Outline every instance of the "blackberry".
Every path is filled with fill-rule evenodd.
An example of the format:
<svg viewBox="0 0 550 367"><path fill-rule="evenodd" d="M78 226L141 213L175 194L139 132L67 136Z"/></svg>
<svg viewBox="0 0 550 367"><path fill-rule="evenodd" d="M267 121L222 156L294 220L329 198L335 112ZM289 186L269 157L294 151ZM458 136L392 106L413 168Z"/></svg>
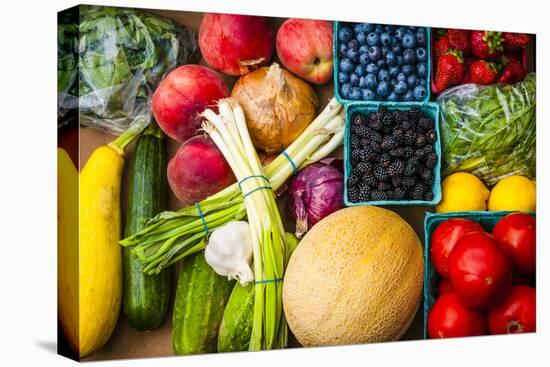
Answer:
<svg viewBox="0 0 550 367"><path fill-rule="evenodd" d="M372 165L370 162L366 161L362 161L358 163L356 167L357 172L364 174L372 170Z"/></svg>
<svg viewBox="0 0 550 367"><path fill-rule="evenodd" d="M407 146L403 148L403 157L407 159L412 157L413 156L415 151L413 147Z"/></svg>
<svg viewBox="0 0 550 367"><path fill-rule="evenodd" d="M383 152L379 157L379 162L382 166L387 167L391 164L391 157L389 153L385 152Z"/></svg>
<svg viewBox="0 0 550 367"><path fill-rule="evenodd" d="M382 133L386 135L390 135L392 133L393 129L393 125L388 124L384 124L381 130Z"/></svg>
<svg viewBox="0 0 550 367"><path fill-rule="evenodd" d="M398 159L393 161L387 169L387 174L391 177L401 176L403 173L405 168L405 164L400 160Z"/></svg>
<svg viewBox="0 0 550 367"><path fill-rule="evenodd" d="M416 183L416 179L413 177L404 177L401 181L401 187L403 187L405 189L409 189L413 187Z"/></svg>
<svg viewBox="0 0 550 367"><path fill-rule="evenodd" d="M372 129L379 131L382 127L383 123L382 122L382 115L378 112L374 112L376 113L371 113L369 116L368 122L368 126Z"/></svg>
<svg viewBox="0 0 550 367"><path fill-rule="evenodd" d="M423 184L419 183L416 183L413 188L409 193L409 197L413 200L423 200L424 196L426 192L426 188Z"/></svg>
<svg viewBox="0 0 550 367"><path fill-rule="evenodd" d="M433 185L434 181L434 176L432 170L428 168L426 168L421 172L420 177L423 182L428 185Z"/></svg>
<svg viewBox="0 0 550 367"><path fill-rule="evenodd" d="M348 198L351 202L359 202L359 197L360 191L358 187L348 187L348 192L347 190Z"/></svg>
<svg viewBox="0 0 550 367"><path fill-rule="evenodd" d="M384 182L379 182L376 188L381 191L387 191L391 189L392 187L390 183Z"/></svg>
<svg viewBox="0 0 550 367"><path fill-rule="evenodd" d="M372 141L379 142L381 142L383 138L382 139L382 135L378 132L371 128L370 128L366 137Z"/></svg>
<svg viewBox="0 0 550 367"><path fill-rule="evenodd" d="M406 191L402 188L398 187L393 191L393 195L395 200L401 200L405 199L406 193Z"/></svg>
<svg viewBox="0 0 550 367"><path fill-rule="evenodd" d="M382 201L387 200L387 193L379 190L373 190L371 193L370 197L372 201Z"/></svg>
<svg viewBox="0 0 550 367"><path fill-rule="evenodd" d="M389 151L389 154L394 157L402 157L404 154L404 148L400 147L398 147Z"/></svg>
<svg viewBox="0 0 550 367"><path fill-rule="evenodd" d="M414 123L405 115L402 116L401 124L401 128L406 131L412 130L414 127Z"/></svg>
<svg viewBox="0 0 550 367"><path fill-rule="evenodd" d="M365 148L365 149L360 150L360 161L369 161L373 159L376 155L376 153L373 149L369 148Z"/></svg>
<svg viewBox="0 0 550 367"><path fill-rule="evenodd" d="M359 145L363 148L369 147L371 143L371 142L372 141L367 138L360 138Z"/></svg>
<svg viewBox="0 0 550 367"><path fill-rule="evenodd" d="M434 124L432 119L424 117L418 121L418 125L422 130L427 131L433 129Z"/></svg>
<svg viewBox="0 0 550 367"><path fill-rule="evenodd" d="M352 121L353 125L359 126L357 125L363 125L365 122L365 118L362 114L356 113L352 116Z"/></svg>
<svg viewBox="0 0 550 367"><path fill-rule="evenodd" d="M398 143L393 136L389 135L391 136L385 136L382 141L381 146L382 149L385 150L390 150L394 148L398 145Z"/></svg>
<svg viewBox="0 0 550 367"><path fill-rule="evenodd" d="M403 173L406 176L412 176L416 174L418 169L419 163L418 159L414 158L411 158L406 162L405 167Z"/></svg>
<svg viewBox="0 0 550 367"><path fill-rule="evenodd" d="M424 194L424 200L429 201L433 200L434 196L432 192L430 191L429 191Z"/></svg>
<svg viewBox="0 0 550 367"><path fill-rule="evenodd" d="M416 150L414 154L415 154L416 157L421 158L433 152L433 147L429 145L426 145Z"/></svg>
<svg viewBox="0 0 550 367"><path fill-rule="evenodd" d="M430 143L434 143L436 140L436 135L434 130L432 128L425 133L425 137L428 142Z"/></svg>
<svg viewBox="0 0 550 367"><path fill-rule="evenodd" d="M356 187L360 180L360 176L355 170L349 175L348 180L348 187L351 188Z"/></svg>
<svg viewBox="0 0 550 367"><path fill-rule="evenodd" d="M401 186L402 184L402 177L398 176L394 177L392 177L391 180L392 185L396 188Z"/></svg>
<svg viewBox="0 0 550 367"><path fill-rule="evenodd" d="M375 141L371 141L371 143L370 145L371 149L378 153L379 152L381 151L381 145L380 143Z"/></svg>
<svg viewBox="0 0 550 367"><path fill-rule="evenodd" d="M395 200L394 190L389 190L384 192L386 196L386 199L384 200Z"/></svg>
<svg viewBox="0 0 550 367"><path fill-rule="evenodd" d="M403 136L403 143L408 146L414 146L416 143L416 134L414 131L410 130L409 130L405 132Z"/></svg>
<svg viewBox="0 0 550 367"><path fill-rule="evenodd" d="M386 170L386 168L381 165L376 165L374 168L373 173L375 178L379 181L385 181L389 179L388 173Z"/></svg>
<svg viewBox="0 0 550 367"><path fill-rule="evenodd" d="M351 154L352 165L353 163L354 165L354 161L359 161L361 153L361 150L359 149L352 149Z"/></svg>
<svg viewBox="0 0 550 367"><path fill-rule="evenodd" d="M404 142L403 141L405 131L400 128L398 128L394 130L392 134L395 140L399 142L400 143Z"/></svg>
<svg viewBox="0 0 550 367"><path fill-rule="evenodd" d="M424 135L422 134L417 134L415 144L418 147L423 147L426 143L426 139Z"/></svg>
<svg viewBox="0 0 550 367"><path fill-rule="evenodd" d="M372 189L368 186L369 185L363 184L359 186L359 191L357 200L354 202L364 202L369 200Z"/></svg>
<svg viewBox="0 0 550 367"><path fill-rule="evenodd" d="M433 151L426 156L425 162L425 166L428 168L433 168L437 162L437 157L435 153Z"/></svg>
<svg viewBox="0 0 550 367"><path fill-rule="evenodd" d="M356 134L361 137L367 137L368 133L370 129L365 125L352 125L352 132Z"/></svg>
<svg viewBox="0 0 550 367"><path fill-rule="evenodd" d="M391 111L390 112L391 117L392 116L394 123L399 122L403 113L402 111L397 110L393 110Z"/></svg>
<svg viewBox="0 0 550 367"><path fill-rule="evenodd" d="M419 120L422 118L424 118L424 113L418 108L412 108L412 109L408 111L408 116L411 121L416 125L418 125Z"/></svg>
<svg viewBox="0 0 550 367"><path fill-rule="evenodd" d="M362 139L358 136L354 134L352 134L350 141L351 146L352 148L356 148L360 146L361 142Z"/></svg>
<svg viewBox="0 0 550 367"><path fill-rule="evenodd" d="M373 187L377 186L378 182L378 181L374 175L373 173L367 173L363 178L363 183L371 187Z"/></svg>

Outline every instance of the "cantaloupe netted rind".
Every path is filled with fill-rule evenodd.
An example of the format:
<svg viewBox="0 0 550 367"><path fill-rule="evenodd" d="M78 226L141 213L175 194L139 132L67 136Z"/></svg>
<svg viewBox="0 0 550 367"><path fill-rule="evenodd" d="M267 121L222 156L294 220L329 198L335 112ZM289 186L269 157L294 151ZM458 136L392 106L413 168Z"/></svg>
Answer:
<svg viewBox="0 0 550 367"><path fill-rule="evenodd" d="M303 346L336 345L398 340L409 327L416 314L421 298L424 268L421 242L409 224L394 212L376 207L354 207L340 210L327 217L313 227L302 240L290 259L284 279L283 292L283 302L285 314L292 332Z"/></svg>

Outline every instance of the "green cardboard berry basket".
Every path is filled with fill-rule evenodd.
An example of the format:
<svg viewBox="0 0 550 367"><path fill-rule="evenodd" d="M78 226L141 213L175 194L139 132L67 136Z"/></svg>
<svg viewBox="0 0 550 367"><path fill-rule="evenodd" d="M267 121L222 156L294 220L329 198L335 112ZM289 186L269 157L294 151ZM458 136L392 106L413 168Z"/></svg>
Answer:
<svg viewBox="0 0 550 367"><path fill-rule="evenodd" d="M340 103L345 104L359 102L362 100L352 100L343 98L340 93L340 84L338 78L340 58L339 49L340 43L338 39L338 31L341 25L347 23L358 23L356 22L343 22L335 21L333 25L333 55L334 67L333 69L334 91L336 98ZM427 27L421 27L426 29L426 44L427 59L426 64L427 68L426 83L426 97L421 101L417 101L418 103L430 101L431 91L431 75L432 71L431 62L431 28ZM375 100L367 102L386 102L388 101ZM412 102L401 102L404 103L415 103L411 101ZM399 103L397 102L387 102L390 103Z"/></svg>
<svg viewBox="0 0 550 367"><path fill-rule="evenodd" d="M471 212L435 213L426 213L424 221L424 260L425 264L424 279L424 339L428 339L427 328L427 320L429 311L436 299L437 287L440 277L435 270L430 259L430 241L432 234L437 226L445 220L453 218L464 218L473 220L479 223L486 231L491 232L493 228L499 220L514 211L475 211ZM528 214L536 216L535 212L526 212Z"/></svg>
<svg viewBox="0 0 550 367"><path fill-rule="evenodd" d="M345 125L344 148L344 202L346 206L373 205L381 206L386 205L437 205L441 200L441 144L439 124L439 104L432 102L358 102L345 105ZM351 158L351 117L356 112L367 114L377 111L382 106L390 110L408 110L415 107L419 108L426 114L434 120L434 128L436 135L436 140L434 143L434 148L437 159L436 165L434 167L434 183L432 187L433 198L431 201L421 200L387 200L381 201L351 202L348 198L348 178L352 171Z"/></svg>

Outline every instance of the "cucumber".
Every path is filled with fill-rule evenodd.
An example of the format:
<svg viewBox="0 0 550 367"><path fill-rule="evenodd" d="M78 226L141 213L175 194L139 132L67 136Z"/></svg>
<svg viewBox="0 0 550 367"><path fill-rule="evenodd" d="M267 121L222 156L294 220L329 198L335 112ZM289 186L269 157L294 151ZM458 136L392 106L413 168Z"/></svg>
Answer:
<svg viewBox="0 0 550 367"><path fill-rule="evenodd" d="M144 228L146 220L152 217L165 209L166 193L166 164L164 140L164 136L156 124L152 123L137 140L134 154L130 165L128 199L126 216L125 237L131 235ZM166 270L156 275L148 275L143 272L143 268L137 257L131 253L131 248L124 247L123 252L123 311L130 325L141 332L159 327L166 315L168 307L171 287L170 274Z"/></svg>
<svg viewBox="0 0 550 367"><path fill-rule="evenodd" d="M172 328L172 339L174 352L178 355L199 354L216 352L219 327L222 319L225 307L235 283L215 273L213 269L207 264L204 255L204 250L185 259L183 266L179 274L175 299Z"/></svg>
<svg viewBox="0 0 550 367"><path fill-rule="evenodd" d="M244 351L248 350L253 325L254 303L255 286L254 283L243 286L237 283L234 287L225 309L220 327L218 338L218 352L223 352ZM298 245L298 240L296 236L288 232L284 234L289 258L292 253Z"/></svg>

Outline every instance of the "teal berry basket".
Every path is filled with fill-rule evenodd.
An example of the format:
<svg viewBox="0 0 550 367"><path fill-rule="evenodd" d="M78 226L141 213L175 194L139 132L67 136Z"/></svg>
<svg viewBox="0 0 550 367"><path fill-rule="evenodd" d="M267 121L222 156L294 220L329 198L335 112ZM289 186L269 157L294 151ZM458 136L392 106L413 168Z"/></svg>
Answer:
<svg viewBox="0 0 550 367"><path fill-rule="evenodd" d="M432 206L438 204L441 200L442 195L441 188L441 142L439 124L439 104L431 102L386 102L382 103L370 102L360 102L345 105L345 125L344 148L344 174L345 178L344 185L344 202L346 206L377 205L377 206L390 205L427 205ZM434 183L432 187L433 199L429 201L423 200L387 200L381 201L351 202L348 197L348 178L352 171L351 156L351 118L354 113L357 112L367 115L378 110L381 106L391 110L408 110L415 107L419 108L427 115L434 120L434 128L436 135L436 140L434 143L434 149L437 157L437 161L434 167Z"/></svg>
<svg viewBox="0 0 550 367"><path fill-rule="evenodd" d="M359 102L367 102L362 100L354 100L343 98L340 91L341 87L338 76L341 57L339 51L340 43L338 37L338 32L342 24L349 23L355 23L353 22L343 22L335 21L333 24L333 55L334 67L333 69L334 91L336 98L340 103L345 104ZM431 92L431 75L432 71L431 62L431 29L428 27L423 27L426 31L426 51L427 55L426 68L426 81L425 85L426 89L426 95L424 99L420 101L414 101L416 102L427 102L430 100ZM397 102L391 102L384 100L375 100L377 99L368 102L382 102L395 103ZM412 101L405 103L412 103Z"/></svg>
<svg viewBox="0 0 550 367"><path fill-rule="evenodd" d="M427 325L428 315L429 311L436 299L437 287L440 277L433 266L430 259L430 243L431 237L434 231L439 224L448 219L455 218L464 218L473 220L481 224L481 225L489 234L498 221L505 216L514 211L475 211L473 212L434 213L426 213L424 221L424 260L425 264L424 281L424 339L428 339ZM528 214L536 216L535 212L526 212Z"/></svg>

